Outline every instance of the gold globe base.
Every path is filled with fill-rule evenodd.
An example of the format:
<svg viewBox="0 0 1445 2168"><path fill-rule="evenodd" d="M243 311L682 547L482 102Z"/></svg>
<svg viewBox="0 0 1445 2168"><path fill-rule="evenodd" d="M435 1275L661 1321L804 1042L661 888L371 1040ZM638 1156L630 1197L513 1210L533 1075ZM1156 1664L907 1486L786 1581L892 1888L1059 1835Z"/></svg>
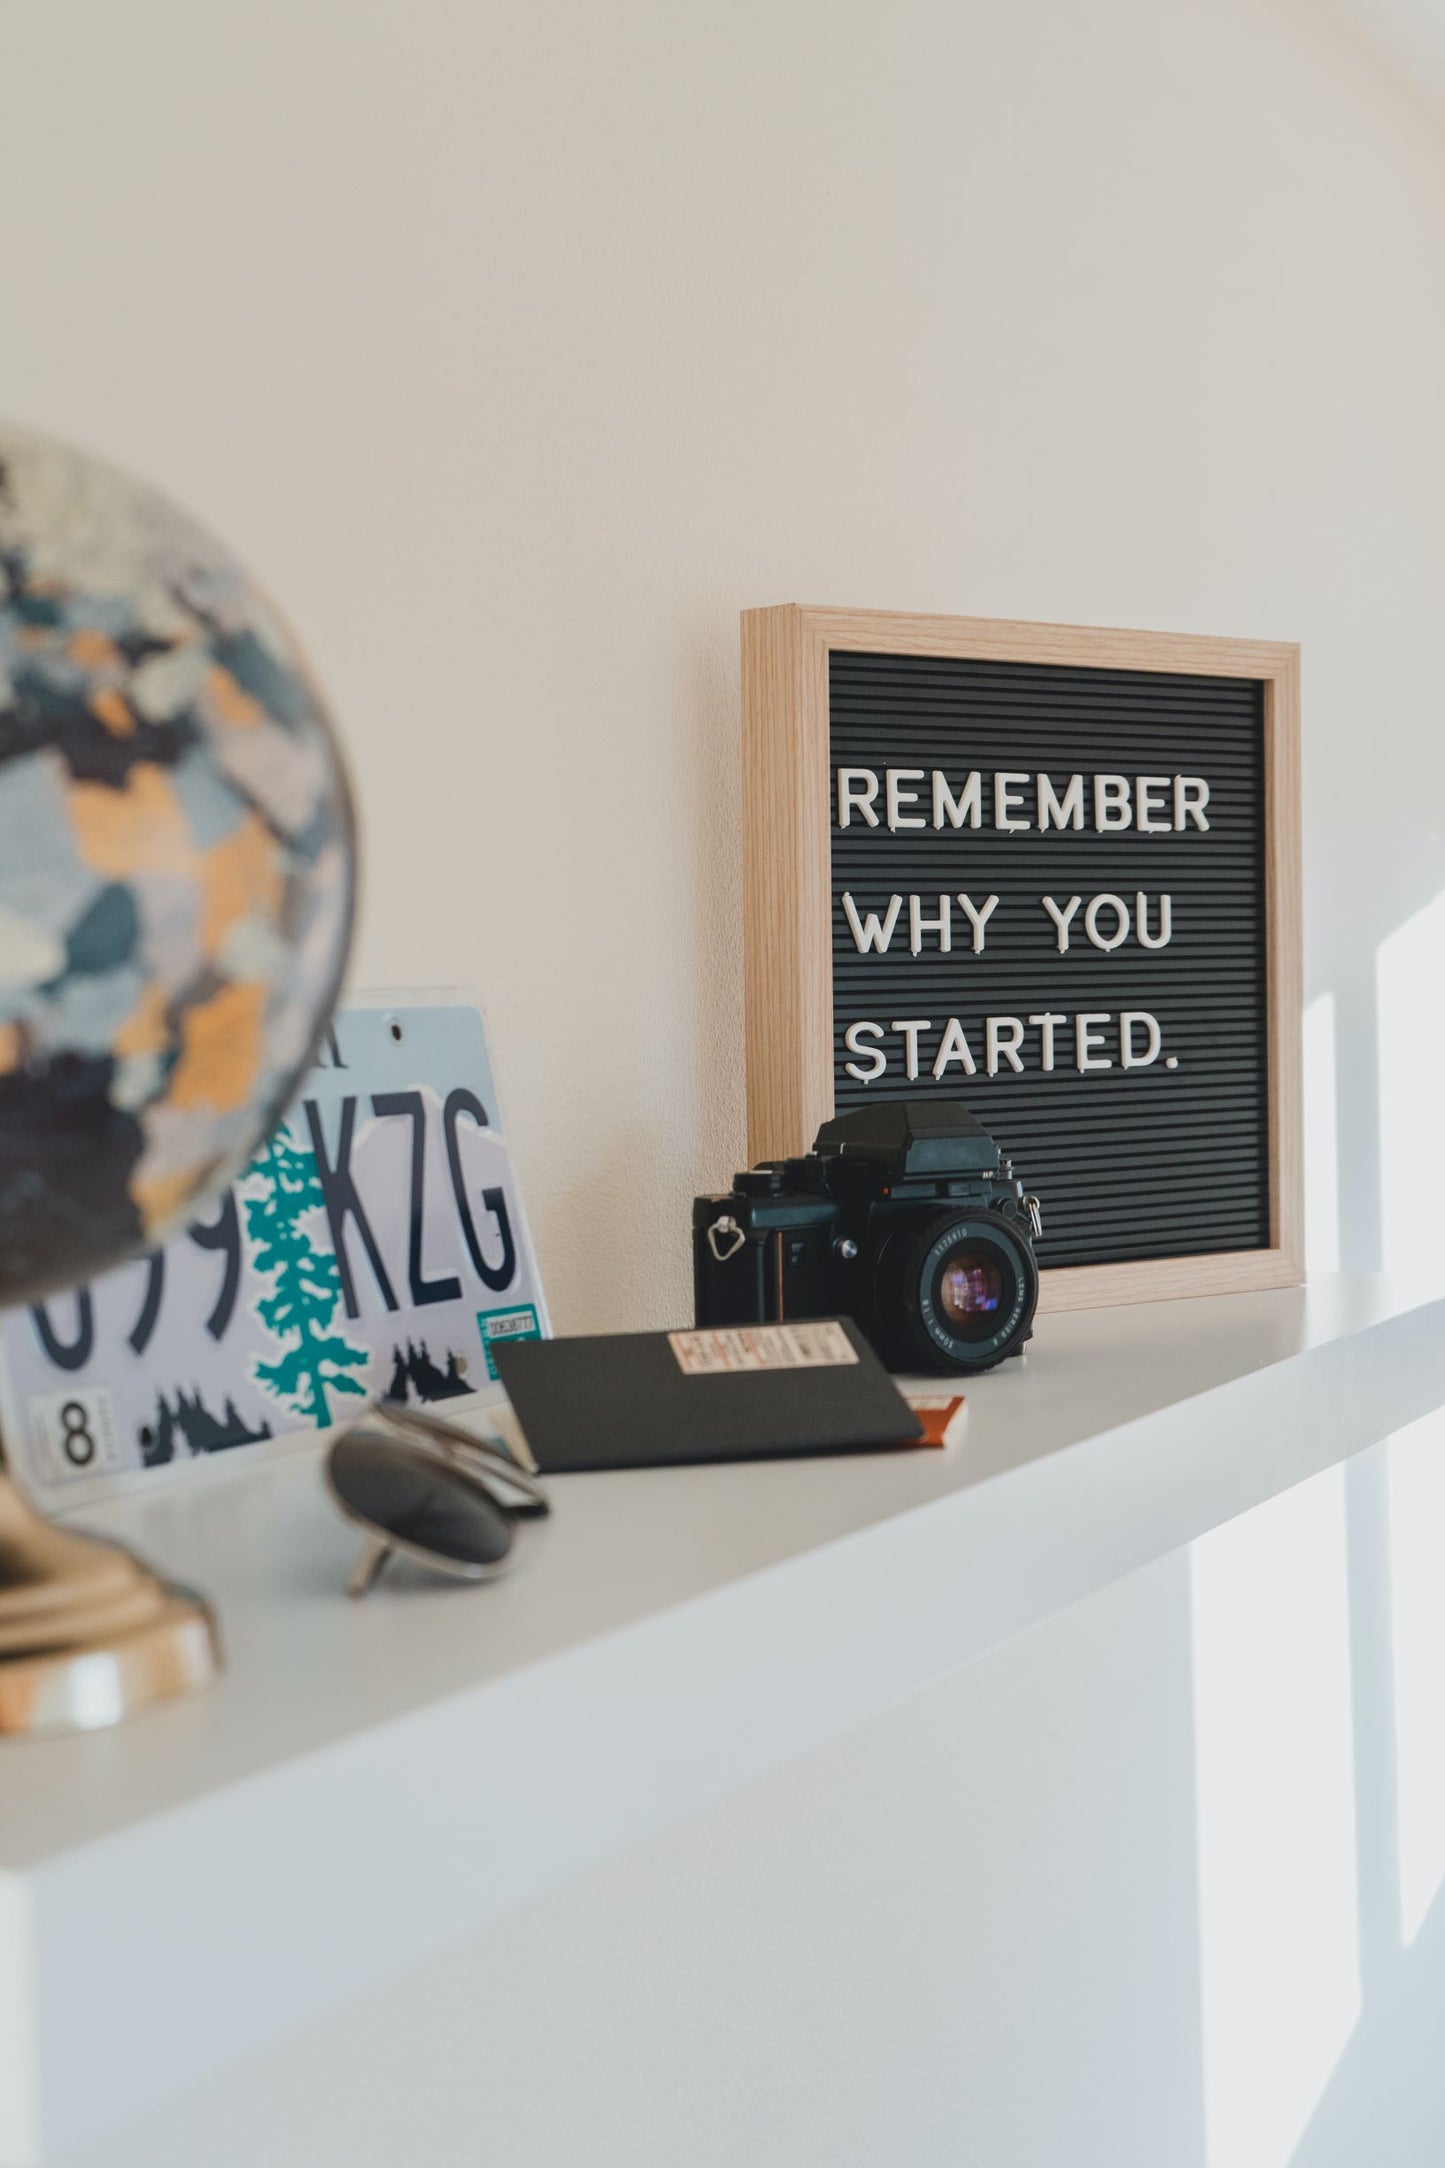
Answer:
<svg viewBox="0 0 1445 2168"><path fill-rule="evenodd" d="M59 1527L34 1512L0 1466L0 1735L38 1735L103 1728L163 1700L207 1685L220 1673L220 1651L213 1614L201 1599L162 1580L123 1547Z"/></svg>

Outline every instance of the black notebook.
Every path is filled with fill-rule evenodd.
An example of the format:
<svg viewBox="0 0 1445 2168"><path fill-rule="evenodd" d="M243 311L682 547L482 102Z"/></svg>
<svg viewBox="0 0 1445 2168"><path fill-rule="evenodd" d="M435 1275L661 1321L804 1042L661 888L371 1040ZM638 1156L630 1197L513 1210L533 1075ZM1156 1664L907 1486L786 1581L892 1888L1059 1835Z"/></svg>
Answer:
<svg viewBox="0 0 1445 2168"><path fill-rule="evenodd" d="M497 1370L539 1468L544 1473L839 1452L920 1444L924 1428L851 1319L782 1324L574 1338L493 1345Z"/></svg>

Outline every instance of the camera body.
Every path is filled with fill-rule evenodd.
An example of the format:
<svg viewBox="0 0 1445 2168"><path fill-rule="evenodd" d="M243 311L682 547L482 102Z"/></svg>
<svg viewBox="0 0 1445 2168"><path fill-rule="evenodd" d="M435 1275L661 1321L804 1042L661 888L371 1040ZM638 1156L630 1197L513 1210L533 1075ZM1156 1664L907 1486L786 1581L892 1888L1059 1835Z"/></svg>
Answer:
<svg viewBox="0 0 1445 2168"><path fill-rule="evenodd" d="M1039 1208L981 1124L958 1102L901 1100L872 1103L822 1124L812 1153L739 1173L729 1195L695 1199L693 1211L695 1315L700 1328L845 1315L853 1318L890 1369L979 1372L1018 1352L1030 1334L1040 1286L1033 1244L1041 1229Z"/></svg>

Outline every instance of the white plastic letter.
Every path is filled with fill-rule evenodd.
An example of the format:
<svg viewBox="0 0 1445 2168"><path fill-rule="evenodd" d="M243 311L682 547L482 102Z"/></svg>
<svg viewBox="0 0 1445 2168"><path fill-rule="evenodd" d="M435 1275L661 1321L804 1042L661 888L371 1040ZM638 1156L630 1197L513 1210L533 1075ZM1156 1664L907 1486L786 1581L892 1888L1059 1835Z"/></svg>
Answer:
<svg viewBox="0 0 1445 2168"><path fill-rule="evenodd" d="M1170 832L1173 825L1169 813L1166 795L1170 787L1170 778L1166 776L1141 775L1136 778L1136 826L1140 833Z"/></svg>
<svg viewBox="0 0 1445 2168"><path fill-rule="evenodd" d="M865 953L875 949L880 953L886 953L897 923L903 900L901 894L894 894L882 919L874 912L867 912L861 919L850 894L845 892L840 899L858 952Z"/></svg>
<svg viewBox="0 0 1445 2168"><path fill-rule="evenodd" d="M947 893L939 896L939 916L926 920L922 913L922 899L915 893L909 896L910 951L915 956L920 953L923 944L922 937L925 932L936 932L939 937L938 946L941 953L951 953L951 902Z"/></svg>
<svg viewBox="0 0 1445 2168"><path fill-rule="evenodd" d="M879 1041L884 1035L881 1025L870 1021L861 1021L850 1024L845 1033L845 1046L850 1054L859 1055L872 1066L864 1068L852 1061L843 1064L847 1073L862 1084L872 1082L885 1072L887 1065L886 1056L879 1045L863 1045L864 1035Z"/></svg>
<svg viewBox="0 0 1445 2168"><path fill-rule="evenodd" d="M1081 903L1081 896L1073 895L1062 911L1053 896L1044 896L1041 900L1044 907L1049 913L1056 925L1058 953L1066 953L1069 946L1069 926Z"/></svg>
<svg viewBox="0 0 1445 2168"><path fill-rule="evenodd" d="M1076 1067L1080 1073L1110 1069L1114 1064L1109 1056L1101 1058L1093 1051L1104 1044L1102 1034L1092 1028L1110 1022L1110 1012L1080 1012L1075 1015Z"/></svg>
<svg viewBox="0 0 1445 2168"><path fill-rule="evenodd" d="M1094 826L1101 832L1121 831L1131 827L1133 819L1131 786L1128 776L1113 774L1097 774L1094 779Z"/></svg>
<svg viewBox="0 0 1445 2168"><path fill-rule="evenodd" d="M859 768L839 768L838 773L838 824L841 829L849 828L852 811L856 809L871 828L880 824L874 805L878 790L878 775L872 770Z"/></svg>
<svg viewBox="0 0 1445 2168"><path fill-rule="evenodd" d="M1127 904L1119 897L1107 891L1091 898L1085 912L1085 932L1092 944L1106 953L1111 952L1125 941L1130 931L1131 921ZM1098 915L1102 907L1109 907L1116 915L1116 925L1112 937L1106 939L1099 930Z"/></svg>
<svg viewBox="0 0 1445 2168"><path fill-rule="evenodd" d="M965 1074L971 1076L976 1074L976 1067L960 1019L952 1016L948 1022L932 1071L935 1080L940 1078L951 1061L959 1062Z"/></svg>
<svg viewBox="0 0 1445 2168"><path fill-rule="evenodd" d="M972 949L975 954L983 953L985 945L985 929L1000 899L997 894L990 894L981 906L975 906L968 894L960 893L957 900L969 919L972 929Z"/></svg>
<svg viewBox="0 0 1445 2168"><path fill-rule="evenodd" d="M1022 790L1029 780L1028 773L1001 771L994 775L994 826L1002 832L1015 832L1027 830L1030 825L1029 820L1012 817L1022 810Z"/></svg>
<svg viewBox="0 0 1445 2168"><path fill-rule="evenodd" d="M946 820L955 829L962 827L966 820L972 829L978 829L981 823L981 792L982 778L979 771L971 771L965 779L961 793L957 798L952 793L945 772L935 769L932 773L932 826L941 830Z"/></svg>
<svg viewBox="0 0 1445 2168"><path fill-rule="evenodd" d="M1148 928L1148 899L1144 892L1136 892L1137 935L1141 945L1148 950L1158 950L1168 945L1172 936L1172 921L1171 898L1169 893L1162 893L1159 899L1159 932L1157 937L1151 935Z"/></svg>
<svg viewBox="0 0 1445 2168"><path fill-rule="evenodd" d="M923 829L927 824L924 815L904 814L900 806L918 804L920 794L915 790L903 788L904 784L923 780L923 769L890 768L885 771L887 814L887 825L891 832L901 829Z"/></svg>
<svg viewBox="0 0 1445 2168"><path fill-rule="evenodd" d="M1148 1066L1156 1060L1161 1046L1160 1028L1154 1016L1148 1012L1125 1012L1120 1013L1121 1060L1123 1068L1127 1070ZM1146 1031L1147 1043L1146 1052L1135 1054L1133 1042L1134 1028L1138 1024Z"/></svg>
<svg viewBox="0 0 1445 2168"><path fill-rule="evenodd" d="M1064 1014L1051 1012L1029 1015L1027 1020L1030 1025L1039 1028L1041 1035L1041 1067L1044 1073L1052 1073L1055 1067L1055 1028L1067 1021Z"/></svg>
<svg viewBox="0 0 1445 2168"><path fill-rule="evenodd" d="M918 1076L918 1036L924 1030L931 1029L931 1020L915 1020L894 1020L890 1027L904 1036L906 1051L906 1076L909 1081L915 1081Z"/></svg>
<svg viewBox="0 0 1445 2168"><path fill-rule="evenodd" d="M1210 824L1204 813L1210 798L1209 784L1202 778L1176 775L1173 780L1175 830L1182 830L1188 818L1200 832L1208 832Z"/></svg>
<svg viewBox="0 0 1445 2168"><path fill-rule="evenodd" d="M1001 1058L1006 1059L1014 1073L1023 1073L1023 1064L1019 1052L1024 1030L1023 1019L1009 1016L990 1016L985 1019L986 1051L986 1065L990 1076L998 1074Z"/></svg>
<svg viewBox="0 0 1445 2168"><path fill-rule="evenodd" d="M1037 777L1038 809L1038 827L1045 831L1051 824L1061 829L1068 827L1082 829L1084 821L1083 780L1082 774L1070 774L1062 801L1057 797L1048 774L1039 773Z"/></svg>

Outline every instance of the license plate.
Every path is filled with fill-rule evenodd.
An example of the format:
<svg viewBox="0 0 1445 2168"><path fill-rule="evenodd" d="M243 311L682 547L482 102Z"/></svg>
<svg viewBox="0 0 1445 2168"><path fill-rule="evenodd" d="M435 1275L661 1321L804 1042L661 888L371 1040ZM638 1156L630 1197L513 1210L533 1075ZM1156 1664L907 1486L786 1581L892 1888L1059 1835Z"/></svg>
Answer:
<svg viewBox="0 0 1445 2168"><path fill-rule="evenodd" d="M50 1501L163 1478L200 1461L251 1453L343 1424L376 1395L433 1407L499 1394L492 1350L505 1339L543 1337L550 1329L522 1202L500 1116L482 1016L465 996L360 996L343 1006L285 1121L213 1210L160 1249L78 1289L0 1318L0 1403L6 1447L33 1488Z"/></svg>

